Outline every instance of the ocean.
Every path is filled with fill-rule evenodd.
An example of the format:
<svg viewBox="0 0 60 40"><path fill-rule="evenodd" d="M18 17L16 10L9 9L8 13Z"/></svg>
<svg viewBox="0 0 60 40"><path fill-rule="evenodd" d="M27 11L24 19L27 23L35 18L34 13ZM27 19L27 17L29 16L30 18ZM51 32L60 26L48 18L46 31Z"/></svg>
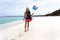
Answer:
<svg viewBox="0 0 60 40"><path fill-rule="evenodd" d="M0 17L0 24L3 24L16 21L23 20L23 17ZM33 17L34 20L36 17Z"/></svg>
<svg viewBox="0 0 60 40"><path fill-rule="evenodd" d="M15 21L22 20L24 18L22 17L0 17L0 24L3 24Z"/></svg>

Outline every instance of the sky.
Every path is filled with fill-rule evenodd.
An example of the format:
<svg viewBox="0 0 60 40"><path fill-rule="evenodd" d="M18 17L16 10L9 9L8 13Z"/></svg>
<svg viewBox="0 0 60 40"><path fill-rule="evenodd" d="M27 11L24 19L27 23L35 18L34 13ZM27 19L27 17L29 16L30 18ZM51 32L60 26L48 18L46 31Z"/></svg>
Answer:
<svg viewBox="0 0 60 40"><path fill-rule="evenodd" d="M60 0L0 0L0 16L17 16L24 15L24 13L26 9L26 7L30 7L29 8L32 14L33 12L34 14L35 15L44 15L48 13L50 13L56 10L60 9ZM33 10L32 8L34 4L35 5L39 8L37 10Z"/></svg>

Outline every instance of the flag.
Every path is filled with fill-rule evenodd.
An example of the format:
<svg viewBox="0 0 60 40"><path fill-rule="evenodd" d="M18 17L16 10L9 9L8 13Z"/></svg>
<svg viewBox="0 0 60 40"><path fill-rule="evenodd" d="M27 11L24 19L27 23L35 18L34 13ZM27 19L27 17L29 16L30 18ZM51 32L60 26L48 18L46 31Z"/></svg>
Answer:
<svg viewBox="0 0 60 40"><path fill-rule="evenodd" d="M33 10L37 10L38 8L38 7L34 5L33 8Z"/></svg>

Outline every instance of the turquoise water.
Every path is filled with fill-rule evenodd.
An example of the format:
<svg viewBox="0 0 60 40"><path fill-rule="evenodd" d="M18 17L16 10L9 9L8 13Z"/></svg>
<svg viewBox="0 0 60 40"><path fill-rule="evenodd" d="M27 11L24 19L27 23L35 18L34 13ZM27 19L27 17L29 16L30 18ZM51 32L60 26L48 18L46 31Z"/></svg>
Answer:
<svg viewBox="0 0 60 40"><path fill-rule="evenodd" d="M24 17L0 17L0 24L3 24L15 21L20 20L24 19L22 18Z"/></svg>

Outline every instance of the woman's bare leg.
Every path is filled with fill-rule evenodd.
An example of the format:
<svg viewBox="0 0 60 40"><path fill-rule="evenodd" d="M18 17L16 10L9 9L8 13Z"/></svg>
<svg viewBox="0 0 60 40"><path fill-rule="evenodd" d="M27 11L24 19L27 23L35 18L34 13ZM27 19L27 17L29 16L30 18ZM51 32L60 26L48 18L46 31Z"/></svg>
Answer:
<svg viewBox="0 0 60 40"><path fill-rule="evenodd" d="M27 24L27 31L29 31L29 21Z"/></svg>
<svg viewBox="0 0 60 40"><path fill-rule="evenodd" d="M25 22L25 27L24 25L25 29L24 31L26 32L26 20Z"/></svg>

